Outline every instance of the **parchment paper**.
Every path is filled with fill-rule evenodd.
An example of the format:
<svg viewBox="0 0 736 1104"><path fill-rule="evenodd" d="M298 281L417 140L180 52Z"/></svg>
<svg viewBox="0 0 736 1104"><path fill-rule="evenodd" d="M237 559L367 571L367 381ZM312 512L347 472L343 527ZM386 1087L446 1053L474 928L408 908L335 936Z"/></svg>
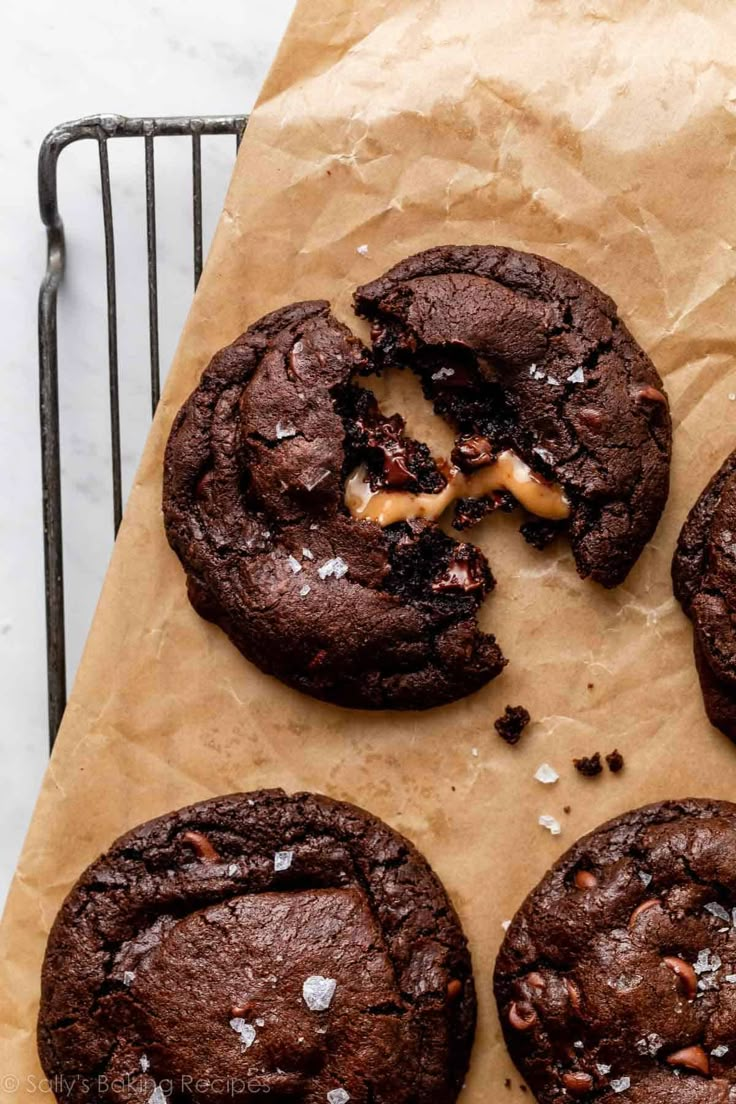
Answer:
<svg viewBox="0 0 736 1104"><path fill-rule="evenodd" d="M11 893L2 930L1 1098L29 1097L38 1068L34 1040L39 971L47 932L62 898L82 869L118 834L146 818L217 793L274 785L318 790L365 805L413 839L435 867L456 902L472 947L480 999L480 1025L463 1104L509 1098L502 1081L513 1074L498 1035L490 977L502 926L553 859L583 831L636 804L685 794L736 798L736 750L705 721L691 656L691 631L670 594L669 563L679 525L707 478L736 443L735 294L736 253L736 6L728 0L364 0L302 0L250 124L214 244L135 483L87 648ZM303 297L327 297L351 324L350 291L410 252L441 242L492 242L540 252L581 272L608 291L666 379L676 424L672 494L659 530L625 585L611 594L577 578L565 547L539 554L524 544L513 523L492 517L473 533L491 560L499 585L482 613L512 661L504 675L471 699L421 715L350 713L299 696L247 664L223 635L195 615L186 601L183 572L164 540L160 510L161 458L171 419L211 355L267 310ZM571 756L616 747L627 756L624 773L586 781L572 772ZM507 703L522 702L537 720L518 748L508 748L491 724ZM547 760L562 774L556 786L542 786L532 775ZM540 812L559 816L564 832L554 838L536 824Z"/></svg>

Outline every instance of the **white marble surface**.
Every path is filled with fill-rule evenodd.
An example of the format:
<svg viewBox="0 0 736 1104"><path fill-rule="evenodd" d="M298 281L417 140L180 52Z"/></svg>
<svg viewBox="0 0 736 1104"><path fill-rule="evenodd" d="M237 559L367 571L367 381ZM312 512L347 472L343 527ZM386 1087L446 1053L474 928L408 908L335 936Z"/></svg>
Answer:
<svg viewBox="0 0 736 1104"><path fill-rule="evenodd" d="M36 300L46 251L36 200L36 156L41 139L54 124L91 113L166 114L247 112L252 106L293 7L293 0L208 0L129 0L118 5L91 0L31 0L2 6L0 45L0 248L3 257L2 330L3 367L0 376L0 604L0 755L3 798L0 804L0 903L4 899L45 766L47 739L44 605L37 383ZM61 209L66 226L70 261L59 307L65 548L69 678L73 675L97 596L111 544L108 403L101 218L95 145L88 143L66 150L59 165ZM148 346L142 151L137 142L111 144L120 296L120 358L125 485L129 483L148 424ZM157 145L161 355L162 369L168 364L191 294L191 209L186 142L170 139ZM232 163L233 144L228 138L204 142L205 231L211 233Z"/></svg>

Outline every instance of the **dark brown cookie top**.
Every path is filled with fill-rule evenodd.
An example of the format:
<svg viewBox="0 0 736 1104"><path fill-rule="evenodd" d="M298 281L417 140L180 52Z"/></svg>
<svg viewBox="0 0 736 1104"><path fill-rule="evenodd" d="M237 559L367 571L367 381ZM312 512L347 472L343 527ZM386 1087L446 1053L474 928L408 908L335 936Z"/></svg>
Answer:
<svg viewBox="0 0 736 1104"><path fill-rule="evenodd" d="M672 567L675 594L693 623L696 659L707 713L713 724L736 741L736 630L733 623L736 610L736 452L733 452L710 481L693 507L680 533Z"/></svg>
<svg viewBox="0 0 736 1104"><path fill-rule="evenodd" d="M487 436L497 448L512 448L528 465L562 486L571 504L569 532L578 572L611 587L623 580L654 531L668 494L671 430L668 404L659 374L618 317L614 302L582 277L544 258L493 246L437 247L409 258L356 292L356 311L372 320L374 348L379 364L405 363L421 373L427 395L461 433Z"/></svg>
<svg viewBox="0 0 736 1104"><path fill-rule="evenodd" d="M736 805L714 800L687 799L644 807L611 821L574 844L524 902L509 928L496 963L495 990L504 1034L512 1057L540 1102L621 1100L635 1104L726 1104L736 1096Z"/></svg>
<svg viewBox="0 0 736 1104"><path fill-rule="evenodd" d="M65 902L51 932L44 967L38 1033L40 1055L46 1075L69 1088L58 1097L72 1104L161 1104L170 1097L180 1104L219 1104L267 1093L270 1100L319 1104L442 1104L455 1100L466 1071L475 1023L475 999L469 955L458 919L438 879L412 845L379 820L353 806L314 795L265 791L210 800L149 822L123 836L85 872Z"/></svg>
<svg viewBox="0 0 736 1104"><path fill-rule="evenodd" d="M290 306L265 317L214 358L174 422L165 456L164 515L168 538L187 571L190 598L198 611L221 626L250 661L297 689L339 704L367 708L426 708L459 698L483 686L505 663L493 637L478 631L475 614L494 582L482 553L471 545L455 542L429 521L410 521L384 530L371 521L352 519L343 501L346 476L362 462L373 485L431 493L446 482L424 446L405 437L401 418L383 419L369 395L352 381L371 364L368 353L321 301Z"/></svg>

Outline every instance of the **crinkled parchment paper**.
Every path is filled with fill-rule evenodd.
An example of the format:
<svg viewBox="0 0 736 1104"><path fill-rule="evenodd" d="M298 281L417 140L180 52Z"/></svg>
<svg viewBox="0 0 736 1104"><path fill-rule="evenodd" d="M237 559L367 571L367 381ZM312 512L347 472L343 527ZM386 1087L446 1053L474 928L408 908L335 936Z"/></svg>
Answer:
<svg viewBox="0 0 736 1104"><path fill-rule="evenodd" d="M511 1070L498 1034L490 978L502 925L552 860L582 832L633 805L683 794L736 797L736 750L705 722L691 656L691 630L672 598L668 567L678 528L705 480L736 443L736 287L736 6L729 0L364 0L302 0L248 131L214 244L138 474L80 671L10 896L2 932L2 1101L30 1096L38 1069L34 1040L39 971L47 932L62 898L84 866L117 835L145 818L217 793L267 786L316 789L364 805L413 839L434 865L455 900L472 946L480 998L479 1033L464 1101L498 1100ZM351 290L410 252L439 243L491 242L536 251L574 268L607 290L665 378L676 422L672 495L659 530L625 585L611 594L577 578L565 547L538 553L524 545L511 519L490 518L473 533L491 560L499 585L482 612L512 662L500 678L471 699L421 715L351 713L300 696L250 667L220 632L195 616L186 599L183 572L165 542L160 510L162 452L171 419L211 355L266 311L298 298L327 297L349 323ZM571 756L616 747L626 755L625 772L587 781L573 773ZM493 721L507 703L525 703L536 720L520 746L510 749L494 734ZM532 775L544 760L561 772L559 783L543 787ZM554 838L536 823L541 813L557 815L564 829Z"/></svg>

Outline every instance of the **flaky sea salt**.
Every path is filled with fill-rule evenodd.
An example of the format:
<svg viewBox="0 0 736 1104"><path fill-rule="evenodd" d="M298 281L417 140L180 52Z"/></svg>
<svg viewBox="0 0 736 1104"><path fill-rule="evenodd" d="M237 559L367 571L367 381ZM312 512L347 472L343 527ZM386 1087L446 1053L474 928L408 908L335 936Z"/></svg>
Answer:
<svg viewBox="0 0 736 1104"><path fill-rule="evenodd" d="M449 367L443 366L434 373L433 373L431 378L434 380L440 380L453 377L455 374L455 370Z"/></svg>
<svg viewBox="0 0 736 1104"><path fill-rule="evenodd" d="M715 1057L720 1058L724 1057L729 1051L729 1045L722 1044L717 1046L710 1051L711 1055Z"/></svg>
<svg viewBox="0 0 736 1104"><path fill-rule="evenodd" d="M719 903L714 901L704 905L705 910L714 916L729 923L731 922L731 917L728 911Z"/></svg>
<svg viewBox="0 0 736 1104"><path fill-rule="evenodd" d="M623 974L614 979L608 979L607 984L613 989L619 992L629 992L639 987L643 981L643 977L638 974L631 974L629 975Z"/></svg>
<svg viewBox="0 0 736 1104"><path fill-rule="evenodd" d="M318 975L307 978L303 985L303 999L310 1011L326 1011L331 1005L336 989L336 979L326 978Z"/></svg>
<svg viewBox="0 0 736 1104"><path fill-rule="evenodd" d="M230 864L227 868L227 876L232 877L237 873L238 869L237 864Z"/></svg>
<svg viewBox="0 0 736 1104"><path fill-rule="evenodd" d="M323 580L331 576L338 579L344 576L348 570L348 564L339 556L325 562L325 563L318 568L318 574Z"/></svg>
<svg viewBox="0 0 736 1104"><path fill-rule="evenodd" d="M601 1076L605 1076L610 1072L612 1068L610 1064L601 1063L597 1063L596 1068L598 1072Z"/></svg>
<svg viewBox="0 0 736 1104"><path fill-rule="evenodd" d="M356 249L357 253L363 256L367 256L369 252L369 248L367 244L360 244Z"/></svg>
<svg viewBox="0 0 736 1104"><path fill-rule="evenodd" d="M625 1076L620 1078L611 1080L610 1082L610 1086L613 1091L618 1094L627 1091L631 1085L631 1080L629 1076Z"/></svg>
<svg viewBox="0 0 736 1104"><path fill-rule="evenodd" d="M732 984L736 984L736 974L728 974L730 975L725 975L724 979L726 983Z"/></svg>
<svg viewBox="0 0 736 1104"><path fill-rule="evenodd" d="M710 948L705 948L698 953L697 959L693 966L696 974L701 975L705 973L714 972L720 969L722 962L719 956L711 952Z"/></svg>
<svg viewBox="0 0 736 1104"><path fill-rule="evenodd" d="M541 380L545 378L545 372L537 368L537 365L534 363L529 366L529 376L536 380Z"/></svg>
<svg viewBox="0 0 736 1104"><path fill-rule="evenodd" d="M585 379L584 373L582 368L578 366L567 378L567 382L573 383L575 384L579 383L583 383Z"/></svg>
<svg viewBox="0 0 736 1104"><path fill-rule="evenodd" d="M504 931L508 931L509 928L511 924L511 920L506 920L502 921L501 925Z"/></svg>
<svg viewBox="0 0 736 1104"><path fill-rule="evenodd" d="M351 1098L345 1089L341 1088L337 1088L328 1092L326 1097L329 1104L348 1104L348 1102Z"/></svg>
<svg viewBox="0 0 736 1104"><path fill-rule="evenodd" d="M310 561L314 559L314 556L310 549L303 547L302 550L302 554L304 558Z"/></svg>
<svg viewBox="0 0 736 1104"><path fill-rule="evenodd" d="M251 1047L256 1038L256 1031L254 1026L248 1023L242 1017L237 1017L229 1020L229 1025L239 1036L244 1049Z"/></svg>
<svg viewBox="0 0 736 1104"><path fill-rule="evenodd" d="M547 375L547 383L554 386L560 386L560 381L555 377L551 375Z"/></svg>
<svg viewBox="0 0 736 1104"><path fill-rule="evenodd" d="M330 471L323 469L315 473L312 478L303 480L303 485L307 491L312 491L330 475ZM319 526L315 524L310 526L310 529L314 530Z"/></svg>
<svg viewBox="0 0 736 1104"><path fill-rule="evenodd" d="M274 870L277 872L282 872L289 869L291 867L294 855L293 849L284 851L277 852L274 857Z"/></svg>
<svg viewBox="0 0 736 1104"><path fill-rule="evenodd" d="M145 1054L140 1057L139 1061L139 1065L142 1072L147 1072L150 1067L150 1062Z"/></svg>
<svg viewBox="0 0 736 1104"><path fill-rule="evenodd" d="M129 987L135 979L135 972L131 971L125 971L123 975L123 984L125 987Z"/></svg>
<svg viewBox="0 0 736 1104"><path fill-rule="evenodd" d="M302 571L302 567L298 560L293 556L289 555L287 559L288 564L294 574L298 574Z"/></svg>
<svg viewBox="0 0 736 1104"><path fill-rule="evenodd" d="M559 835L561 832L561 827L559 822L554 816L543 814L538 817L538 823L541 827L545 828L553 835Z"/></svg>
<svg viewBox="0 0 736 1104"><path fill-rule="evenodd" d="M472 749L471 747L471 753L473 757L478 757L479 755L479 750L477 747L473 747Z"/></svg>
<svg viewBox="0 0 736 1104"><path fill-rule="evenodd" d="M647 887L652 883L653 877L649 872L639 871L638 874L639 878L644 886Z"/></svg>
<svg viewBox="0 0 736 1104"><path fill-rule="evenodd" d="M293 437L297 435L297 429L290 423L283 424L279 421L276 425L275 434L277 440L280 440Z"/></svg>
<svg viewBox="0 0 736 1104"><path fill-rule="evenodd" d="M732 392L728 394L728 399L731 401L736 401L736 393Z"/></svg>
<svg viewBox="0 0 736 1104"><path fill-rule="evenodd" d="M541 783L546 784L552 784L559 780L559 775L553 767L547 763L542 763L535 773L534 778Z"/></svg>
<svg viewBox="0 0 736 1104"><path fill-rule="evenodd" d="M635 1045L638 1053L642 1055L656 1056L665 1044L665 1040L659 1035L655 1033L650 1033L645 1037L637 1040Z"/></svg>
<svg viewBox="0 0 736 1104"><path fill-rule="evenodd" d="M311 587L306 583L299 589L299 596L303 598L307 596L311 591Z"/></svg>
<svg viewBox="0 0 736 1104"><path fill-rule="evenodd" d="M157 1085L149 1097L147 1104L168 1104L167 1098L161 1086Z"/></svg>

